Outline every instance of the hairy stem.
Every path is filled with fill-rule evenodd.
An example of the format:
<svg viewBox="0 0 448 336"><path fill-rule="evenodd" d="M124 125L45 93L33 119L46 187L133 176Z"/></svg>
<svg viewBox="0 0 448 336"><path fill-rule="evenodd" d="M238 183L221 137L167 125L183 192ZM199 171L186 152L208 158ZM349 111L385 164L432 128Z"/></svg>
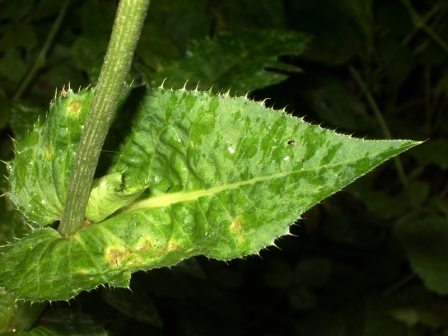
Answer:
<svg viewBox="0 0 448 336"><path fill-rule="evenodd" d="M150 0L121 0L118 8L112 33L108 48L101 72L93 101L88 115L80 141L69 184L64 212L58 229L61 234L66 236L74 233L82 227L92 182L97 165L101 149L114 114L123 85L125 77L130 67Z"/></svg>

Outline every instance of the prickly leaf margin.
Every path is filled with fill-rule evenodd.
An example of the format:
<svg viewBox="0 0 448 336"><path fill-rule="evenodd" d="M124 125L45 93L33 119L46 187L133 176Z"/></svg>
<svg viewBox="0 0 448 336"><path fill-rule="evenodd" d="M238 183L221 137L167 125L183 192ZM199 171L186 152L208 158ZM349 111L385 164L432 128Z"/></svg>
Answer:
<svg viewBox="0 0 448 336"><path fill-rule="evenodd" d="M204 92L180 90L176 91L160 89L145 92L136 104L128 104L137 107L130 129L110 163L108 174L119 174L123 185L119 188L106 188L99 193L106 199L121 189L141 193L136 199L105 212L106 219L87 225L72 236L64 238L51 227L36 230L16 243L7 246L0 262L0 285L18 298L36 301L70 299L83 290L89 290L107 282L110 286L128 287L132 272L173 265L191 256L202 255L221 260L227 260L257 253L289 232L289 227L309 208L386 160L418 144L407 140L381 141L367 141L340 134L309 124L282 111L276 111L242 97L232 97ZM16 159L10 164L11 198L28 217L43 226L57 219L60 211L49 211L40 206L58 200L58 209L64 205L63 193L67 184L71 160L82 125L82 111L89 106L89 90L79 96L58 97L65 106L61 111L53 110L46 122L40 123L16 148ZM47 161L46 165L35 165L33 169L20 167L25 164L24 151L35 153L33 159ZM75 105L78 116L71 115L69 100L82 102ZM49 186L48 176L56 176ZM40 208L38 217L30 216ZM46 155L50 143L51 155Z"/></svg>

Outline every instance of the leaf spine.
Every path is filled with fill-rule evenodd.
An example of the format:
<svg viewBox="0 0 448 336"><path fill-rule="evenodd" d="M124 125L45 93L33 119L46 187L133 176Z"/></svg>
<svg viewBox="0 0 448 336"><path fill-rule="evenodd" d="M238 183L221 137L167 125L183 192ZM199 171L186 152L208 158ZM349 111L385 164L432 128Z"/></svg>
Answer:
<svg viewBox="0 0 448 336"><path fill-rule="evenodd" d="M261 103L262 106L265 106L265 102L271 98L265 98Z"/></svg>
<svg viewBox="0 0 448 336"><path fill-rule="evenodd" d="M164 84L167 79L166 77L162 82L160 86L159 85L159 89L164 89Z"/></svg>

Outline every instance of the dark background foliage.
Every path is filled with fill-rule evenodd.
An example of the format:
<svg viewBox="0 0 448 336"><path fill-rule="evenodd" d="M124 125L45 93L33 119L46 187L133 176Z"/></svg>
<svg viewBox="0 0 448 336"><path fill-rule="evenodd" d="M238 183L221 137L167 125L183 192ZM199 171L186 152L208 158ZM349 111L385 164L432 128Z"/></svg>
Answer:
<svg viewBox="0 0 448 336"><path fill-rule="evenodd" d="M443 0L408 1L404 0L320 0L218 0L172 1L152 0L128 82L134 85L159 86L165 77L169 87L180 88L188 78L187 87L205 89L213 84L214 91L226 90L258 100L269 98L267 104L332 129L370 139L401 138L427 141L396 160L391 160L310 210L292 228L293 235L278 239L277 245L247 258L226 263L197 257L170 269L160 269L134 274L130 290L101 288L81 295L67 303L58 301L47 308L35 325L83 334L140 335L248 335L349 336L448 335L448 176L446 172L448 161L448 71L448 3ZM56 89L85 87L97 81L118 1L102 0L72 1L54 39L39 62L39 56L64 0L0 0L0 159L9 160L13 155L11 138L21 138L39 116L43 117ZM27 230L9 225L22 220L6 198L0 198L0 239L2 243ZM307 33L312 36L304 53L300 54L302 46L286 33L285 29ZM269 38L246 37L254 32L272 32ZM214 43L223 36L229 40L218 48ZM8 186L5 179L0 185L3 192ZM263 73L254 71L254 64L263 69ZM37 64L35 77L28 75ZM27 76L31 79L29 86L23 84Z"/></svg>

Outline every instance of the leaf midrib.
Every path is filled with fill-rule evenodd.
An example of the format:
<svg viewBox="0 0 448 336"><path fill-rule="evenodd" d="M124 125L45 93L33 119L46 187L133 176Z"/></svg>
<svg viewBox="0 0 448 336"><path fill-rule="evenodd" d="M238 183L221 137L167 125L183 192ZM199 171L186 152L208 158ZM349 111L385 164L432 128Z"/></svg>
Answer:
<svg viewBox="0 0 448 336"><path fill-rule="evenodd" d="M159 208L182 202L199 199L201 197L214 195L222 191L238 188L242 186L283 177L297 173L303 173L324 168L330 168L328 167L344 164L348 164L348 162L344 163L340 163L331 165L327 165L316 168L306 169L284 172L263 176L257 177L247 180L223 185L204 190L191 191L187 192L183 191L175 193L162 195L148 198L143 200L138 200L123 208L118 211L117 214L131 212L140 209Z"/></svg>
<svg viewBox="0 0 448 336"><path fill-rule="evenodd" d="M304 173L323 169L327 169L336 166L351 164L359 160L349 160L332 164L327 164L323 166L316 167L305 169L295 170L257 177L247 180L223 185L204 190L200 190L187 192L183 191L175 193L162 195L136 201L125 207L117 211L116 214L127 213L140 209L159 208L168 206L172 204L198 199L201 197L214 195L222 191L238 188L242 186L252 184L263 181L279 178L298 173ZM392 151L400 149L404 150L405 147L413 147L408 143L404 143L398 148L389 148L389 150L383 151L383 154L389 151ZM369 156L371 159L380 153L378 153ZM376 166L384 160L377 162ZM334 184L333 187L338 188Z"/></svg>

